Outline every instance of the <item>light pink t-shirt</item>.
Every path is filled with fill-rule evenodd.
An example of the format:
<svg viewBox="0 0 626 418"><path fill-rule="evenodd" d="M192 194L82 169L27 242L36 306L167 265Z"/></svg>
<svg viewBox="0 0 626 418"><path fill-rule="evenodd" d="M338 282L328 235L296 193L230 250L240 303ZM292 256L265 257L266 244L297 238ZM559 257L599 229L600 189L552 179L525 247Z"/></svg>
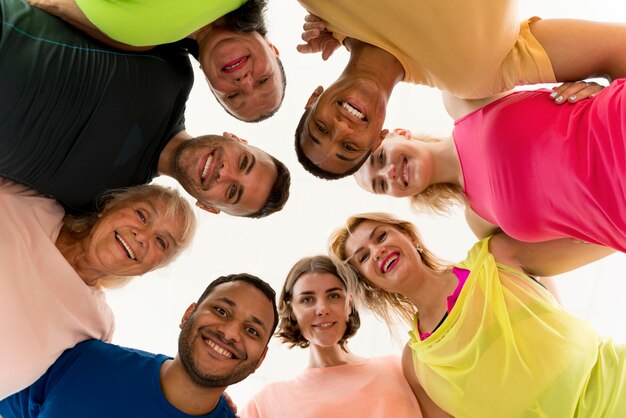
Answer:
<svg viewBox="0 0 626 418"><path fill-rule="evenodd" d="M63 351L88 338L110 340L114 329L113 313L106 302L103 292L86 285L56 248L55 242L60 230L64 213L63 208L54 200L43 196L28 187L0 178L0 391L0 399L24 388L36 381L60 355Z"/></svg>
<svg viewBox="0 0 626 418"><path fill-rule="evenodd" d="M253 397L239 414L243 418L297 417L302 418L379 418L383 417L404 418L418 418L422 417L417 401L403 374L399 357L395 356L384 356L370 359L358 364L319 368L307 368L293 380L271 383Z"/></svg>

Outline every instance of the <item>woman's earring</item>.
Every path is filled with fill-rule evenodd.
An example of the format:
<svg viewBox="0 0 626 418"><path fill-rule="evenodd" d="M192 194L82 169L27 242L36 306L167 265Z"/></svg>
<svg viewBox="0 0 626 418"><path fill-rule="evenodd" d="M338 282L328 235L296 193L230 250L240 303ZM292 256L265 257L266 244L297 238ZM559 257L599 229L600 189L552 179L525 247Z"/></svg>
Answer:
<svg viewBox="0 0 626 418"><path fill-rule="evenodd" d="M420 247L416 247L417 252L421 254L425 251Z"/></svg>

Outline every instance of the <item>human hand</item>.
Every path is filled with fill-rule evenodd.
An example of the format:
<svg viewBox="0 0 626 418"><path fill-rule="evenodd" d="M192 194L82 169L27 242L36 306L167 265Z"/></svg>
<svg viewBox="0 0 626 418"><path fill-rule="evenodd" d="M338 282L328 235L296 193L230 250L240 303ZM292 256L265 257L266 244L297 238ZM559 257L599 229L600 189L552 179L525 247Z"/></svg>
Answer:
<svg viewBox="0 0 626 418"><path fill-rule="evenodd" d="M327 60L340 45L338 41L332 36L332 32L328 31L323 20L314 15L308 14L310 15L305 16L305 22L303 26L302 40L306 43L297 45L297 49L301 54L322 52L322 59Z"/></svg>
<svg viewBox="0 0 626 418"><path fill-rule="evenodd" d="M578 81L576 82L566 82L558 86L553 88L550 97L557 104L561 104L566 102L573 103L592 97L605 87L595 82Z"/></svg>

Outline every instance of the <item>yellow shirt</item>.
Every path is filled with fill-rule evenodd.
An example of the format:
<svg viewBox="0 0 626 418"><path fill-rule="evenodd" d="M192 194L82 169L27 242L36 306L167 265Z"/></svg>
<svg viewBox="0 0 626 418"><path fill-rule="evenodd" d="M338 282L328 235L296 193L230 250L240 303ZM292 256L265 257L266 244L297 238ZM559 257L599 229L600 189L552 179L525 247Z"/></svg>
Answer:
<svg viewBox="0 0 626 418"><path fill-rule="evenodd" d="M496 263L488 249L489 238L474 245L467 258L460 266L471 271L456 304L443 324L426 340L420 342L417 327L411 332L409 344L412 349L416 375L432 400L455 417L507 418L526 417L626 417L626 369L625 365L626 347L613 345L611 341L600 339L588 322L574 317L563 310L548 291L520 272Z"/></svg>
<svg viewBox="0 0 626 418"><path fill-rule="evenodd" d="M510 0L396 0L392 1L370 0L298 0L309 12L322 18L340 42L348 36L376 46L392 54L400 61L405 71L404 81L417 84L423 84L441 89L463 98L478 98L490 96L510 89L519 84L531 84L541 82L555 82L555 77L547 54L530 32L527 21L520 26L517 14L517 2Z"/></svg>

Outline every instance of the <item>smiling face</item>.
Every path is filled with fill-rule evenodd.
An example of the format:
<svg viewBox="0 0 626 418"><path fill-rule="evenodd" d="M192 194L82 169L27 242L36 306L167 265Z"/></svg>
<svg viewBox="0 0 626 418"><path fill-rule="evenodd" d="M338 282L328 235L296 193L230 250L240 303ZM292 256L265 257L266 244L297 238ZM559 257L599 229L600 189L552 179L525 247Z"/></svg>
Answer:
<svg viewBox="0 0 626 418"><path fill-rule="evenodd" d="M388 195L396 197L406 197L415 195L425 190L430 184L430 176L432 164L432 160L429 153L425 152L425 143L418 140L410 140L400 135L394 133L387 136L379 148L375 150L363 165L354 175L357 182L362 188L371 193Z"/></svg>
<svg viewBox="0 0 626 418"><path fill-rule="evenodd" d="M378 146L386 134L387 130L382 130L386 112L386 101L375 83L364 80L354 80L342 77L325 91L319 86L310 98L306 107L310 112L299 140L303 152L317 167L334 174L345 173L364 159L370 151Z"/></svg>
<svg viewBox="0 0 626 418"><path fill-rule="evenodd" d="M197 199L200 207L214 213L222 211L235 216L243 216L255 213L263 207L277 176L277 170L275 164L265 152L235 139L212 135L183 142L174 155L172 171L173 175L188 192Z"/></svg>
<svg viewBox="0 0 626 418"><path fill-rule="evenodd" d="M274 320L274 313L272 305L265 294L251 284L241 281L233 281L217 285L199 306L191 305L183 318L179 340L179 356L186 371L195 383L204 387L224 387L242 380L255 371L264 359Z"/></svg>
<svg viewBox="0 0 626 418"><path fill-rule="evenodd" d="M216 28L209 33L200 43L200 62L210 87L220 102L236 116L245 121L252 121L272 112L279 107L284 93L282 74L277 60L278 50L264 37L257 32L242 33Z"/></svg>
<svg viewBox="0 0 626 418"><path fill-rule="evenodd" d="M346 331L348 318L351 310L351 302L340 279L331 273L321 272L307 273L299 277L292 289L291 309L302 335L313 345L324 347L330 347L336 345L342 338Z"/></svg>
<svg viewBox="0 0 626 418"><path fill-rule="evenodd" d="M154 197L142 200L124 202L102 214L83 240L87 243L87 258L92 267L98 269L103 276L111 275L118 276L132 276L144 274L168 262L176 254L184 232L185 224L183 217L174 215L166 216L167 206L167 200Z"/></svg>
<svg viewBox="0 0 626 418"><path fill-rule="evenodd" d="M410 237L392 225L373 221L365 221L357 226L346 241L346 253L352 265L367 279L375 286L389 292L404 293L413 284L411 279L423 265L422 261L415 244Z"/></svg>

